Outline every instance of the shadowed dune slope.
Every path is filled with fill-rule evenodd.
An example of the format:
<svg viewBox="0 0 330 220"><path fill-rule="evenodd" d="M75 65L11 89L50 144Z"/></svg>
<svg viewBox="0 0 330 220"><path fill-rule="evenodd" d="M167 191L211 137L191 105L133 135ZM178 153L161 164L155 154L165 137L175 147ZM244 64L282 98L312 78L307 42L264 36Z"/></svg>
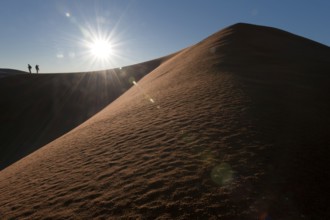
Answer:
<svg viewBox="0 0 330 220"><path fill-rule="evenodd" d="M96 218L103 219L292 219L326 219L330 217L327 192L330 181L328 165L330 138L328 132L330 128L329 71L330 51L328 47L277 29L247 24L235 24L213 35L192 47L182 51L162 64L95 116L71 131L0 172L0 213L4 218L35 219L41 218L86 219Z"/></svg>
<svg viewBox="0 0 330 220"><path fill-rule="evenodd" d="M30 74L28 73L23 71L12 69L10 69L0 68L0 79L4 77L16 75L21 74Z"/></svg>
<svg viewBox="0 0 330 220"><path fill-rule="evenodd" d="M118 97L130 87L131 87L133 79L137 80L158 66L169 57L164 57L155 60L122 68L103 71L82 73L54 74L29 74L10 76L0 79L0 170L74 128L99 111Z"/></svg>

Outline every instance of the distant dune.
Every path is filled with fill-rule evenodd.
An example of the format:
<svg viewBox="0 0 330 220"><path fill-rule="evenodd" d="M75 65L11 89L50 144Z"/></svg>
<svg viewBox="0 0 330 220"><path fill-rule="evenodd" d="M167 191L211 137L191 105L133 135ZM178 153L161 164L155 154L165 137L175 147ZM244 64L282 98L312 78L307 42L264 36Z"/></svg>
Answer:
<svg viewBox="0 0 330 220"><path fill-rule="evenodd" d="M233 25L174 55L160 60L136 77L139 66L131 66L130 72L138 81L128 90L127 77L123 82L115 70L96 73L40 76L34 75L9 77L0 80L0 99L7 110L1 112L1 141L10 143L1 146L7 161L17 161L17 154L23 156L39 148L29 155L0 171L0 219L219 219L330 219L327 193L330 183L329 160L330 132L330 48L326 46L278 29L241 23ZM43 115L45 121L36 123L38 115ZM38 142L38 137L45 137L42 142ZM2 120L8 120L5 127ZM96 114L83 123L92 114ZM28 142L30 135L33 141ZM73 130L66 132L78 124ZM24 153L25 149L32 149Z"/></svg>
<svg viewBox="0 0 330 220"><path fill-rule="evenodd" d="M0 68L0 79L4 77L16 75L21 74L29 74L28 72L20 71L21 70L10 69Z"/></svg>

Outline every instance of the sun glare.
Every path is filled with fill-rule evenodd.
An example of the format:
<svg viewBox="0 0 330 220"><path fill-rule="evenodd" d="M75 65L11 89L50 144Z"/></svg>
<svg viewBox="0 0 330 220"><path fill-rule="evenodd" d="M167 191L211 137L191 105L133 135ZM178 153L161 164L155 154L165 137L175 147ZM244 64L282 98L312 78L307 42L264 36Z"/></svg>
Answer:
<svg viewBox="0 0 330 220"><path fill-rule="evenodd" d="M113 54L113 50L111 42L106 40L100 39L95 39L89 44L89 48L91 53L95 58L100 59L108 59Z"/></svg>
<svg viewBox="0 0 330 220"><path fill-rule="evenodd" d="M81 24L76 20L75 16L68 12L64 15L70 19L70 21L74 24L80 29L81 35L77 40L80 50L76 57L75 55L73 58L77 57L81 58L83 63L88 66L87 69L90 70L96 70L114 68L117 64L118 60L123 58L119 49L123 42L118 38L118 34L113 26L110 30L106 19L99 15L96 20L92 18L90 22L86 22L85 24ZM60 54L57 57L60 59L65 57ZM107 26L104 25L107 24Z"/></svg>

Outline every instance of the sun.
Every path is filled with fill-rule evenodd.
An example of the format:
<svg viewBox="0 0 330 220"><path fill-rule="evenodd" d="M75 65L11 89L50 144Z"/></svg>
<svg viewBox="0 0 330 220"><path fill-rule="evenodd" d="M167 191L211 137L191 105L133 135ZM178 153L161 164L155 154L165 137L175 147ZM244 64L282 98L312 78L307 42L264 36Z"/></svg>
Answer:
<svg viewBox="0 0 330 220"><path fill-rule="evenodd" d="M82 50L80 55L84 63L88 64L90 69L107 69L115 67L119 59L122 59L121 52L119 49L123 43L119 40L114 31L110 31L106 29L102 29L99 27L95 30L90 27L85 28L81 27L81 31L83 35L82 39L78 41Z"/></svg>
<svg viewBox="0 0 330 220"><path fill-rule="evenodd" d="M95 39L91 42L90 42L88 46L91 54L94 58L102 60L109 59L113 54L113 47L112 43L108 40L102 39Z"/></svg>

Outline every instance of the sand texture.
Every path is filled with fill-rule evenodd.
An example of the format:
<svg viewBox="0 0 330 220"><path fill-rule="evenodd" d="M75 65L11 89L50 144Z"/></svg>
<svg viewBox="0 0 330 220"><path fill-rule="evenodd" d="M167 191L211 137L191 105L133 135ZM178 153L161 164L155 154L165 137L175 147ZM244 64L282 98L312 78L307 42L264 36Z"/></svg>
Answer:
<svg viewBox="0 0 330 220"><path fill-rule="evenodd" d="M236 24L218 32L197 44L163 60L139 81L133 82L133 86L98 113L74 129L30 154L22 159L0 171L0 219L330 219L330 212L328 208L330 177L329 169L330 143L330 51L329 47L277 29L247 24ZM107 85L92 95L96 98L103 94L103 89L114 86L113 78L105 78ZM78 115L90 107L71 111ZM27 120L23 115L16 123ZM40 109L41 114L53 114ZM76 101L72 99L71 107L75 107ZM65 119L59 116L59 123ZM88 86L90 82L85 82L84 87ZM33 82L39 78L30 78ZM0 79L0 90L3 83Z"/></svg>
<svg viewBox="0 0 330 220"><path fill-rule="evenodd" d="M64 134L83 122L117 98L133 85L132 80L138 80L173 55L123 68L103 71L81 73L61 74L33 74L15 75L11 73L15 71L7 71L7 77L0 80L0 170L11 164L53 140Z"/></svg>

